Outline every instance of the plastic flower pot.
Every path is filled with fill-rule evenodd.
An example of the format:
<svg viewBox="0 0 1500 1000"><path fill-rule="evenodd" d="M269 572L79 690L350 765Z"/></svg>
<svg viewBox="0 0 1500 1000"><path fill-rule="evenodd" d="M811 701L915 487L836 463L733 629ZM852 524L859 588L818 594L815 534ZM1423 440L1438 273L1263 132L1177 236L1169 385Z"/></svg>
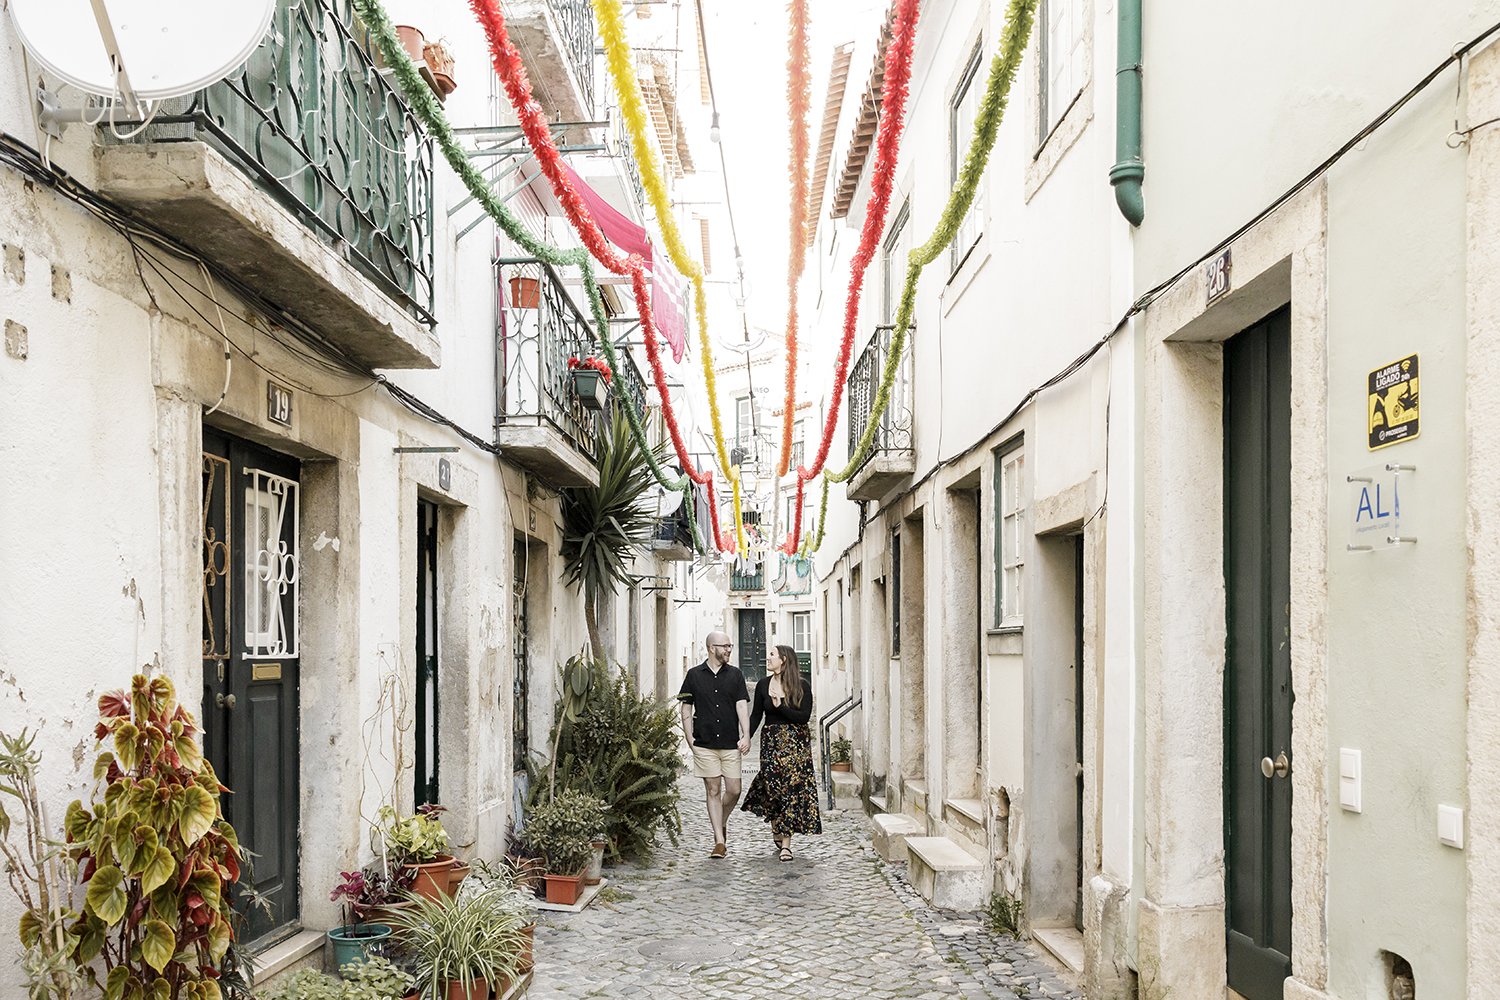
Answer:
<svg viewBox="0 0 1500 1000"><path fill-rule="evenodd" d="M456 895L462 882L471 873L471 865L458 860L452 862L447 889L447 894L451 897Z"/></svg>
<svg viewBox="0 0 1500 1000"><path fill-rule="evenodd" d="M489 1000L491 993L490 986L487 980L483 978L476 978L470 986L465 987L460 980L449 980L444 1000Z"/></svg>
<svg viewBox="0 0 1500 1000"><path fill-rule="evenodd" d="M604 408L607 397L607 386L601 372L593 368L581 366L572 370L574 386L583 408L598 411Z"/></svg>
<svg viewBox="0 0 1500 1000"><path fill-rule="evenodd" d="M511 295L510 300L510 305L515 308L526 309L537 309L539 305L539 278L524 276L515 276L510 279L509 283Z"/></svg>
<svg viewBox="0 0 1500 1000"><path fill-rule="evenodd" d="M546 902L570 906L576 904L581 893L583 885L582 873L571 876L556 875L549 873L544 876L546 885Z"/></svg>
<svg viewBox="0 0 1500 1000"><path fill-rule="evenodd" d="M340 969L349 964L361 964L369 960L373 953L383 950L384 944L392 935L392 928L384 924L355 924L329 929L327 936L332 952L334 967Z"/></svg>
<svg viewBox="0 0 1500 1000"><path fill-rule="evenodd" d="M412 886L412 892L427 899L436 900L447 894L455 859L450 855L444 855L431 862L409 865L416 873Z"/></svg>
<svg viewBox="0 0 1500 1000"><path fill-rule="evenodd" d="M602 880L602 869L604 853L608 843L602 839L590 842L594 853L584 873L584 885L598 885Z"/></svg>

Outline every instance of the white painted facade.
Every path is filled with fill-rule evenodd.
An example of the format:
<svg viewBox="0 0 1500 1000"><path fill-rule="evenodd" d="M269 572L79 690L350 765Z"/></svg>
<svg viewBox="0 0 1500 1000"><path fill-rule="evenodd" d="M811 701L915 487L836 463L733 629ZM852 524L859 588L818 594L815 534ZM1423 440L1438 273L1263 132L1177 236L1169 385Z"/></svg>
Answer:
<svg viewBox="0 0 1500 1000"><path fill-rule="evenodd" d="M437 505L438 784L452 841L465 856L500 854L520 801L512 736L524 711L533 755L543 753L559 663L587 646L580 597L563 582L558 489L528 466L472 446L453 431L408 409L368 378L340 372L287 321L215 281L210 292L195 262L153 249L177 274L140 273L121 234L54 191L0 165L0 320L7 330L0 370L5 485L0 495L0 729L40 728L46 808L58 819L71 799L89 794L96 698L144 668L171 676L187 706L204 714L204 487L205 432L252 442L297 463L301 498L297 531L300 645L296 758L300 905L264 957L274 968L314 947L339 915L327 896L339 873L370 860L368 823L387 801L410 810L414 793L413 697L418 680L418 503ZM275 276L255 290L296 317L305 304L345 318L384 314L430 370L385 370L384 377L485 442L496 438L496 288L492 257L513 252L479 216L453 172L437 156L430 223L435 255L432 329L405 317L398 305L247 176L211 151L192 160L220 172L229 214L252 220L278 253L292 248L331 279L319 303L289 301ZM692 628L672 599L683 595L684 566L646 553L634 565L642 580L671 582L676 589L618 595L605 627L611 655L653 685L666 662L686 659ZM488 52L465 4L453 2L402 11L455 50L458 86L446 108L456 126L514 122L490 74ZM124 167L94 129L74 124L49 146L53 162L87 187L158 184L185 145ZM8 18L0 29L0 131L40 148L28 94L34 84ZM560 243L569 233L542 179L510 200L520 215ZM616 187L598 186L638 222L646 218L613 157L574 156L585 177L612 171ZM529 695L517 706L518 600L524 592ZM0 994L21 990L13 935L0 942ZM267 380L293 388L289 426L269 420ZM207 218L183 243L211 245L219 223ZM609 129L580 129L566 141L616 143ZM533 77L568 83L567 69L531 65ZM0 899L0 921L14 925L16 908L8 893ZM227 348L214 321L222 311L234 348ZM691 359L678 370L678 382L698 381ZM607 112L602 65L597 76L601 119ZM204 257L234 275L235 261Z"/></svg>
<svg viewBox="0 0 1500 1000"><path fill-rule="evenodd" d="M842 659L828 641L841 603L859 609L849 669L864 702L848 726L870 808L905 813L971 852L1000 894L1019 898L1030 931L1081 929L1090 998L1226 995L1226 711L1225 475L1224 343L1280 307L1290 307L1291 392L1290 627L1291 744L1263 750L1288 754L1290 782L1290 977L1274 996L1343 999L1396 996L1408 962L1420 995L1486 997L1497 974L1495 859L1486 803L1494 789L1492 595L1497 555L1484 500L1490 490L1492 281L1495 57L1487 42L1442 70L1394 116L1263 218L1256 217L1460 47L1500 20L1494 5L1429 12L1415 21L1394 5L1376 5L1352 27L1331 11L1171 10L1146 2L1144 28L1145 224L1133 230L1117 212L1107 176L1114 161L1116 4L1049 2L1054 21L1034 33L982 188L978 244L954 274L945 255L922 276L913 335L913 457L861 511L836 484L817 566L815 675L823 698L842 684ZM909 117L886 234L907 198L915 233L899 249L925 241L950 187L950 105L976 41L993 54L1005 5L962 1L923 5ZM857 42L831 180L819 221L815 372L832 368L850 259L869 194L868 164L844 219L831 218L840 163L847 160L876 32L867 29ZM1366 379L1374 369L1418 353L1432 412L1418 439L1371 451ZM1352 476L1404 465L1404 542L1351 552ZM879 255L867 276L854 357L886 318ZM1340 808L1340 750L1361 752L1363 811ZM1220 243L1231 251L1229 289L1209 306L1205 265ZM1461 809L1462 848L1439 841L1439 808ZM1043 84L1038 45L1078 57ZM1016 609L1002 592L1017 561L1025 598ZM846 404L829 467L846 455ZM1019 508L1019 545L998 540ZM1074 590L1079 545L1085 585Z"/></svg>

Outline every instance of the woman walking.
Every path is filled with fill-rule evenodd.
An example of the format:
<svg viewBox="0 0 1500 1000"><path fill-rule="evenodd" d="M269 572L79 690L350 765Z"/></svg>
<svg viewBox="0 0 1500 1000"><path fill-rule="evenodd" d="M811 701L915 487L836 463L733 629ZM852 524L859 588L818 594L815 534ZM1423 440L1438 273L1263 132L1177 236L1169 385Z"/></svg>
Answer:
<svg viewBox="0 0 1500 1000"><path fill-rule="evenodd" d="M760 767L741 809L760 816L770 824L781 862L792 861L791 841L793 834L822 834L817 798L817 785L812 761L809 722L812 710L812 695L802 676L795 653L790 646L778 645L768 655L768 675L755 686L750 724L751 737L764 719L765 731L761 738Z"/></svg>

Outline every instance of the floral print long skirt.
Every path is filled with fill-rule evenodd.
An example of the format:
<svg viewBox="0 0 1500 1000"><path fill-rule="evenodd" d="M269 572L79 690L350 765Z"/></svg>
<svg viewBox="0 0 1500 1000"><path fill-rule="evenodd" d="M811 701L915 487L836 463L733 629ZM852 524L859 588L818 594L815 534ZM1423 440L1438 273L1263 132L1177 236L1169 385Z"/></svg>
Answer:
<svg viewBox="0 0 1500 1000"><path fill-rule="evenodd" d="M821 834L822 830L817 798L818 791L811 753L811 737L809 725L769 725L762 730L761 741L760 769L753 781L741 809L758 815L771 824L773 836L778 838L795 834Z"/></svg>

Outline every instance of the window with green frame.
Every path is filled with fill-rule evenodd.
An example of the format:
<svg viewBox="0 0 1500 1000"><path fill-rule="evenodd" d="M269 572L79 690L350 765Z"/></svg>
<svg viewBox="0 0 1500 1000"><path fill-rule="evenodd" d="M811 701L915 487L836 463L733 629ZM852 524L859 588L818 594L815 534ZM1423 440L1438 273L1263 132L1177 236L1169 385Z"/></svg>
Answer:
<svg viewBox="0 0 1500 1000"><path fill-rule="evenodd" d="M1024 595L1024 548L1026 519L1025 459L1022 439L1018 437L996 449L994 455L994 603L993 626L998 629L1019 628L1023 625Z"/></svg>

